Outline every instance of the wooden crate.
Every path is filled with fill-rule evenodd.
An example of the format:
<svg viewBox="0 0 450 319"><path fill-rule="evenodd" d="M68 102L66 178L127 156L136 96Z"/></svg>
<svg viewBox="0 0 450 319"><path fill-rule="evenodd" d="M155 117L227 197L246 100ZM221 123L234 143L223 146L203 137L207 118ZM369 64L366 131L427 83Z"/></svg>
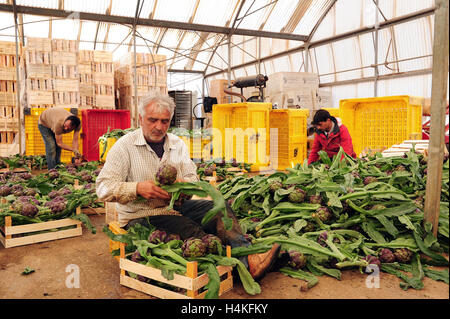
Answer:
<svg viewBox="0 0 450 319"><path fill-rule="evenodd" d="M90 75L92 78L92 67L91 63L79 63L78 66L78 73L81 75ZM81 79L80 77L80 81L83 82ZM90 83L93 81L91 80L89 83Z"/></svg>
<svg viewBox="0 0 450 319"><path fill-rule="evenodd" d="M53 79L47 78L28 78L26 81L27 87L26 85L27 90L34 91L53 91L54 89L54 83Z"/></svg>
<svg viewBox="0 0 450 319"><path fill-rule="evenodd" d="M76 108L79 106L80 102L80 94L78 91L74 92L62 91L54 91L53 94L53 102L55 106L73 107Z"/></svg>
<svg viewBox="0 0 450 319"><path fill-rule="evenodd" d="M115 99L114 95L95 95L93 101L93 106L98 107L106 108L115 109Z"/></svg>
<svg viewBox="0 0 450 319"><path fill-rule="evenodd" d="M209 283L209 278L207 274L198 275L198 266L197 262L188 262L187 267L187 271L185 275L174 274L174 278L170 281L161 275L161 270L153 267L147 266L125 259L125 243L118 243L120 251L119 261L120 273L120 284L158 298L165 299L203 299L208 291L200 291ZM221 279L219 292L219 296L232 289L233 287L232 267L228 266L217 266L218 273L221 278L225 275L226 279ZM129 276L128 272L143 276L150 279L173 286L174 288L185 289L186 293L177 292L140 281ZM113 233L120 234L126 233L126 231L118 226L118 222L113 222L109 224L109 228ZM227 245L226 250L227 257L231 257L231 247ZM110 246L110 252L113 247Z"/></svg>
<svg viewBox="0 0 450 319"><path fill-rule="evenodd" d="M27 78L52 78L52 67L51 65L39 64L28 64L27 67Z"/></svg>
<svg viewBox="0 0 450 319"><path fill-rule="evenodd" d="M17 118L0 118L0 131L3 132L18 132L19 128L19 122Z"/></svg>
<svg viewBox="0 0 450 319"><path fill-rule="evenodd" d="M52 65L52 72L53 78L60 78L64 79L69 78L74 78L78 79L78 68L77 66L65 65Z"/></svg>
<svg viewBox="0 0 450 319"><path fill-rule="evenodd" d="M15 55L16 53L16 49L15 42L1 41L0 42L0 54L11 55ZM19 50L19 55L21 51L20 50L22 48L20 44Z"/></svg>
<svg viewBox="0 0 450 319"><path fill-rule="evenodd" d="M52 39L51 42L51 50L54 51L73 52L78 52L79 50L78 45L78 41L74 40L56 39Z"/></svg>
<svg viewBox="0 0 450 319"><path fill-rule="evenodd" d="M54 51L52 53L52 64L59 65L69 65L76 66L78 63L78 61L77 54L74 52Z"/></svg>
<svg viewBox="0 0 450 319"><path fill-rule="evenodd" d="M53 92L51 91L34 91L28 90L27 93L28 105L50 105L54 104L53 96Z"/></svg>
<svg viewBox="0 0 450 319"><path fill-rule="evenodd" d="M16 69L17 68L0 66L0 79L3 80L7 80L14 81L17 79L16 74Z"/></svg>
<svg viewBox="0 0 450 319"><path fill-rule="evenodd" d="M90 61L97 62L112 62L113 60L113 56L112 52L108 51L99 51L95 50L94 52L93 50L93 59Z"/></svg>
<svg viewBox="0 0 450 319"><path fill-rule="evenodd" d="M49 38L35 38L27 37L27 43L26 48L28 49L32 49L40 51L45 51L49 52L52 51L52 40Z"/></svg>
<svg viewBox="0 0 450 319"><path fill-rule="evenodd" d="M91 96L91 98L94 94L94 87L92 85L81 82L79 86L79 89L80 95L85 96Z"/></svg>
<svg viewBox="0 0 450 319"><path fill-rule="evenodd" d="M82 63L89 63L93 62L94 58L94 51L90 50L80 50L78 53L78 60L79 64Z"/></svg>
<svg viewBox="0 0 450 319"><path fill-rule="evenodd" d="M77 79L54 79L54 91L73 92L79 92L79 80Z"/></svg>
<svg viewBox="0 0 450 319"><path fill-rule="evenodd" d="M13 226L12 221L10 216L5 216L5 226L0 228L0 241L5 248L9 248L19 246L60 239L78 236L82 236L82 231L81 222L79 221L68 218L45 222ZM48 230L49 232L31 235L31 233ZM68 226L75 226L74 228L66 229L60 229ZM80 214L81 210L78 206L77 210L77 214ZM18 235L21 237L15 237L12 235Z"/></svg>
<svg viewBox="0 0 450 319"><path fill-rule="evenodd" d="M111 73L101 72L102 73L95 72L93 71L92 75L94 84L99 85L108 85L112 87L114 86L114 75L111 71Z"/></svg>
<svg viewBox="0 0 450 319"><path fill-rule="evenodd" d="M0 131L0 144L13 144L15 136L16 136L17 132L5 131ZM2 129L1 126L0 129Z"/></svg>
<svg viewBox="0 0 450 319"><path fill-rule="evenodd" d="M48 52L35 50L31 49L27 49L25 50L24 51L24 59L26 64L36 64L41 65L39 64L50 65L52 62L52 52Z"/></svg>
<svg viewBox="0 0 450 319"><path fill-rule="evenodd" d="M0 105L2 105L15 106L17 103L17 97L15 93L11 93L3 92L0 91Z"/></svg>

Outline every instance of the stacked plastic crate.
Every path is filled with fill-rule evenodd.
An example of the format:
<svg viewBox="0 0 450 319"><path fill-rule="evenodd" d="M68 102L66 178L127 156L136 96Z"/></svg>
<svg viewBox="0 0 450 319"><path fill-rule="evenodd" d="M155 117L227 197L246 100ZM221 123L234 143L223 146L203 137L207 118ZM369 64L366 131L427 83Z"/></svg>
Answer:
<svg viewBox="0 0 450 319"><path fill-rule="evenodd" d="M16 79L17 81L16 72L16 50L14 42L0 42L0 156L7 156L17 152L18 144L14 141L19 128L18 113L16 98Z"/></svg>
<svg viewBox="0 0 450 319"><path fill-rule="evenodd" d="M167 69L166 56L162 55L155 55L148 53L136 53L136 80L137 104L146 93L152 90L158 90L163 93L167 93ZM114 72L115 74L115 80L119 97L118 107L121 109L127 109L131 111L132 118L135 118L136 114L134 114L135 108L135 96L134 69L134 53L129 53L120 59Z"/></svg>

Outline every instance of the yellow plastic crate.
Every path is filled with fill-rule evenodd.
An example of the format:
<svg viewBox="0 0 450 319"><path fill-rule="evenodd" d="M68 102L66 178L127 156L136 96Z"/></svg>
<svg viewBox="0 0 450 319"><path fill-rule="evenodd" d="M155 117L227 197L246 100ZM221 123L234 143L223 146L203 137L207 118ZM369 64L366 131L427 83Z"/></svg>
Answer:
<svg viewBox="0 0 450 319"><path fill-rule="evenodd" d="M109 137L111 138L107 138L106 147L106 151L105 148L105 144L103 140L99 141L99 161L103 162L103 164L106 160L107 154L108 152L115 143L118 140L115 138Z"/></svg>
<svg viewBox="0 0 450 319"><path fill-rule="evenodd" d="M190 155L192 159L207 161L212 159L210 148L211 138L209 137L203 137L197 136L199 137L195 137L191 138L191 144Z"/></svg>
<svg viewBox="0 0 450 319"><path fill-rule="evenodd" d="M353 143L354 151L358 156L364 149L380 150L402 142L402 141L419 136L422 130L422 109L424 102L424 98L408 96L388 96L383 97L340 100L340 104L339 113L343 123L349 130Z"/></svg>
<svg viewBox="0 0 450 319"><path fill-rule="evenodd" d="M220 158L225 158L226 162L234 158L238 162L243 162L251 164L251 171L259 171L261 167L266 167L270 164L269 157L270 153L269 124L269 114L272 107L271 103L246 102L244 103L220 104L213 105L212 116L213 138L213 159Z"/></svg>
<svg viewBox="0 0 450 319"><path fill-rule="evenodd" d="M309 110L297 109L278 109L270 111L270 129L271 127L270 144L274 147L274 143L278 144L278 151L277 158L273 160L273 154L271 160L272 164L277 166L276 170L283 170L288 167L292 167L299 163L301 164L307 156L307 121L309 114ZM275 127L278 130L276 135L274 131Z"/></svg>
<svg viewBox="0 0 450 319"><path fill-rule="evenodd" d="M340 109L338 108L323 108L321 109L327 110L330 114L331 116L336 117L340 117Z"/></svg>
<svg viewBox="0 0 450 319"><path fill-rule="evenodd" d="M30 115L25 115L24 119L25 123L25 155L45 155L45 145L41 134L38 128L38 122L40 114L46 109L44 108L31 108ZM72 152L65 150L61 150L61 163L70 163L73 156ZM71 133L63 134L62 137L63 143L68 145L72 145L73 132L69 132ZM81 133L80 131L79 146L79 150L82 154L82 146ZM70 111L70 108L64 108L69 111Z"/></svg>

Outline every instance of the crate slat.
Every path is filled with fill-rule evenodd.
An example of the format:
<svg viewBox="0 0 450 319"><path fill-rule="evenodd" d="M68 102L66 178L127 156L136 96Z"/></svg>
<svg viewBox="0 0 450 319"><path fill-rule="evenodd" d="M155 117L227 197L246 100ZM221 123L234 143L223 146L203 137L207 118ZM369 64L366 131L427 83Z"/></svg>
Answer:
<svg viewBox="0 0 450 319"><path fill-rule="evenodd" d="M138 280L121 274L120 279L120 284L147 294L153 296L163 299L191 299L187 296L173 291L142 282Z"/></svg>
<svg viewBox="0 0 450 319"><path fill-rule="evenodd" d="M194 289L193 281L191 278L178 274L174 274L173 280L168 280L161 275L161 270L159 269L143 265L129 260L121 257L120 262L120 268L126 271L142 275L143 276L149 278L181 288L192 290Z"/></svg>

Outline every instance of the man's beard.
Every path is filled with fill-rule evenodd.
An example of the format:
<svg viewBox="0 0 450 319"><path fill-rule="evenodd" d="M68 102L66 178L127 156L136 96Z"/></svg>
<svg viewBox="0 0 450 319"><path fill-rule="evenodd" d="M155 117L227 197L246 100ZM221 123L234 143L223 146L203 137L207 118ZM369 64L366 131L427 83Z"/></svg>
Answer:
<svg viewBox="0 0 450 319"><path fill-rule="evenodd" d="M161 131L157 131L155 132L151 132L144 134L145 139L149 142L160 142L164 139L165 133Z"/></svg>

